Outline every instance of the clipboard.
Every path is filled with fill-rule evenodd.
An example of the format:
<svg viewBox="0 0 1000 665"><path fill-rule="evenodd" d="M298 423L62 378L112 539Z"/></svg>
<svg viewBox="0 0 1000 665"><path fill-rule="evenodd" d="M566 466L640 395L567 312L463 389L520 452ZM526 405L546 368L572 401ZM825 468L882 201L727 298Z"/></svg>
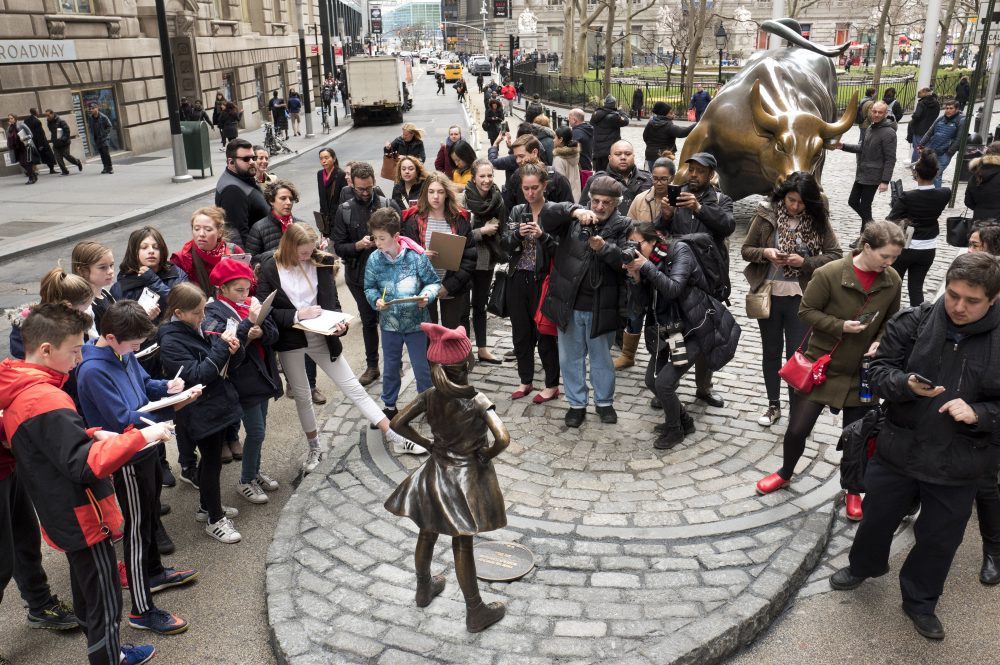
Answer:
<svg viewBox="0 0 1000 665"><path fill-rule="evenodd" d="M272 304L278 292L276 289L262 302L259 313L254 322L259 327L266 318L271 310Z"/></svg>
<svg viewBox="0 0 1000 665"><path fill-rule="evenodd" d="M437 256L430 259L433 268L449 271L455 271L459 269L466 244L466 237L458 235L433 231L427 248L436 252Z"/></svg>
<svg viewBox="0 0 1000 665"><path fill-rule="evenodd" d="M411 303L417 303L423 300L424 296L412 296L410 297L406 297L398 298L393 300L387 301L384 304L388 306Z"/></svg>
<svg viewBox="0 0 1000 665"><path fill-rule="evenodd" d="M174 395L169 395L159 400L154 401L137 408L136 411L143 412L151 412L165 408L184 401L190 398L192 392L195 388L204 389L200 383Z"/></svg>
<svg viewBox="0 0 1000 665"><path fill-rule="evenodd" d="M332 335L336 326L341 323L349 323L354 317L345 313L328 310L322 310L322 313L317 317L294 324L293 327L300 330L326 335Z"/></svg>

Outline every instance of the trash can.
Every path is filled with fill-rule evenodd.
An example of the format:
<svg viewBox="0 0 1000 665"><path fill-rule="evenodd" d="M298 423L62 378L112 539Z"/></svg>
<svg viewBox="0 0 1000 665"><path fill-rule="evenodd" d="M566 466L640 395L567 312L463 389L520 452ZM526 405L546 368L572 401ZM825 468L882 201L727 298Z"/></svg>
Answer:
<svg viewBox="0 0 1000 665"><path fill-rule="evenodd" d="M959 178L959 182L968 182L971 176L971 172L969 166L970 162L980 157L984 154L985 150L984 146L980 143L974 143L970 142L966 147L964 155L962 160ZM974 139L978 141L978 135Z"/></svg>
<svg viewBox="0 0 1000 665"><path fill-rule="evenodd" d="M205 177L206 168L210 175L214 175L211 160L211 151L209 137L209 124L203 121L180 121L185 153L187 170L201 170L201 178Z"/></svg>

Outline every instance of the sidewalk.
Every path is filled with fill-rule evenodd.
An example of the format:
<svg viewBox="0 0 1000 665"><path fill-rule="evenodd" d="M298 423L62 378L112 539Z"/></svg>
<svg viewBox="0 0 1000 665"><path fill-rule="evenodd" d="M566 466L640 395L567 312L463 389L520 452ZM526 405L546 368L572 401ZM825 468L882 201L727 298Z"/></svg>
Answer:
<svg viewBox="0 0 1000 665"><path fill-rule="evenodd" d="M213 191L218 178L225 169L225 153L219 150L220 142L217 132L213 130L210 137L213 172L201 179L200 170L190 171L195 180L185 183L172 183L173 160L170 148L146 154L113 156L115 174L106 177L100 174L99 160L86 163L81 173L71 166L71 176L49 175L43 164L37 185L26 186L21 176L0 179L0 204L4 209L6 222L0 223L0 261L8 260L61 243L134 222ZM294 153L271 157L271 168L311 151L340 137L353 127L350 118L342 118L329 134L322 134L320 117L316 115L314 125L315 137L309 140L303 137L294 137L287 143ZM240 137L254 144L263 143L263 128L241 133Z"/></svg>

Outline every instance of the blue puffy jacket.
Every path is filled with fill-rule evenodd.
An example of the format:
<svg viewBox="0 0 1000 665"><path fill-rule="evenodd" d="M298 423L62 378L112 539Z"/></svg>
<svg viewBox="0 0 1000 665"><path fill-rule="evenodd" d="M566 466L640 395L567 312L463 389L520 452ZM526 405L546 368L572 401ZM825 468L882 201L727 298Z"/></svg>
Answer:
<svg viewBox="0 0 1000 665"><path fill-rule="evenodd" d="M931 126L920 142L921 146L931 149L938 155L944 154L953 155L957 150L961 128L964 122L963 115L959 112L950 118L942 114Z"/></svg>

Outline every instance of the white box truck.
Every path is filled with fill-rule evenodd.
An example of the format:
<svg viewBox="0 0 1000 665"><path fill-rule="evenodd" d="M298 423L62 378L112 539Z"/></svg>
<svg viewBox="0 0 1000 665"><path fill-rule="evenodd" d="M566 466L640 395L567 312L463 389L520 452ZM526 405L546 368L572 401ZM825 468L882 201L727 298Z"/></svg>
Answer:
<svg viewBox="0 0 1000 665"><path fill-rule="evenodd" d="M348 92L354 126L359 126L379 121L387 123L400 123L403 119L403 99L401 87L400 64L397 58L389 56L368 57L364 56L356 56L349 59L347 66Z"/></svg>

